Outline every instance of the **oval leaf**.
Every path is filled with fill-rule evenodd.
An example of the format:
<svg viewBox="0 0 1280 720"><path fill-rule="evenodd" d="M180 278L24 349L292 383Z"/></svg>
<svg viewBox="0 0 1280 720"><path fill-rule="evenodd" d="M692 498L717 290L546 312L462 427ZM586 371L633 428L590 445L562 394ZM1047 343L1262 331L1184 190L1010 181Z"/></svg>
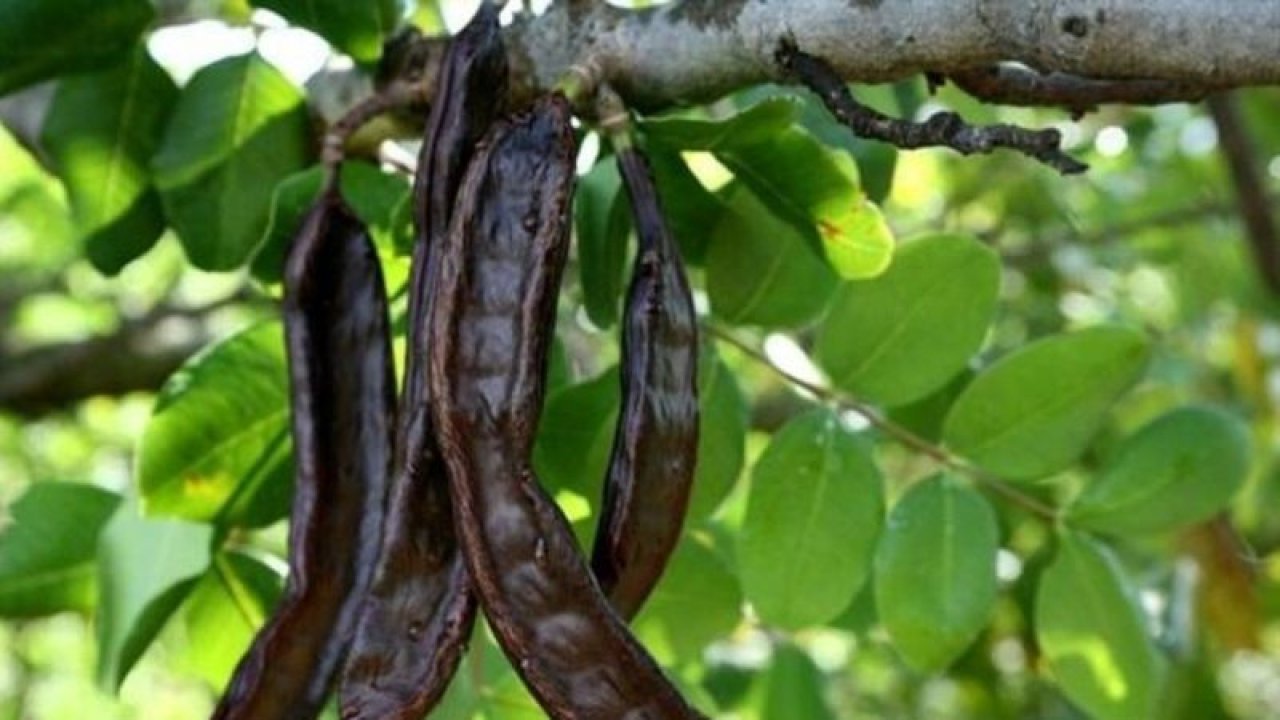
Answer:
<svg viewBox="0 0 1280 720"><path fill-rule="evenodd" d="M1098 720L1130 720L1150 718L1161 689L1164 664L1145 629L1143 616L1119 568L1106 550L1084 536L1066 531L1061 537L1056 557L1041 576L1036 601L1035 617L1037 638L1050 669L1066 696Z"/></svg>
<svg viewBox="0 0 1280 720"><path fill-rule="evenodd" d="M612 158L607 158L581 179L574 197L575 225L577 236L580 280L586 312L593 325L603 329L611 328L616 322L623 285L630 227L630 205L625 193L620 192L621 184L617 165Z"/></svg>
<svg viewBox="0 0 1280 720"><path fill-rule="evenodd" d="M983 497L949 478L937 477L913 487L892 509L875 558L875 592L878 613L897 649L912 666L923 671L938 671L951 664L973 641L989 619L997 596L996 559L998 547L998 527L995 513Z"/></svg>
<svg viewBox="0 0 1280 720"><path fill-rule="evenodd" d="M1070 506L1067 518L1076 526L1115 534L1145 534L1166 532L1207 519L1223 509L1244 484L1248 472L1249 458L1248 430L1232 416L1206 408L1190 407L1176 410L1156 420L1125 441L1099 475Z"/></svg>
<svg viewBox="0 0 1280 720"><path fill-rule="evenodd" d="M836 617L847 607L866 579L883 520L883 492L880 474L862 443L842 426L835 414L819 409L789 422L775 436L753 469L746 514L739 540L737 556L745 593L764 622L790 629L819 625Z"/></svg>
<svg viewBox="0 0 1280 720"><path fill-rule="evenodd" d="M764 100L733 116L719 120L685 117L686 116L643 119L642 126L646 139L671 149L691 151L711 151L729 144L746 144L763 141L792 125L801 106L795 98L775 97Z"/></svg>
<svg viewBox="0 0 1280 720"><path fill-rule="evenodd" d="M1043 339L1014 352L979 374L957 399L944 424L943 440L950 448L988 470L1012 479L1035 479L1066 468L1084 451L1111 405L1139 380L1148 360L1148 343L1140 333L1119 327L1100 327Z"/></svg>
<svg viewBox="0 0 1280 720"><path fill-rule="evenodd" d="M690 521L706 518L715 511L732 490L740 475L745 459L745 449L748 426L748 410L736 377L714 350L702 352L699 361L698 391L700 408L697 459L694 483L689 503L688 516Z"/></svg>
<svg viewBox="0 0 1280 720"><path fill-rule="evenodd" d="M805 246L805 242L795 227L774 214L750 191L737 186L730 193L729 206L714 230L707 258L707 288L713 312L727 322L785 328L805 325L821 313L835 288L836 278L828 267Z"/></svg>
<svg viewBox="0 0 1280 720"><path fill-rule="evenodd" d="M100 551L99 580L101 598L96 619L99 658L98 677L110 689L117 689L133 666L195 586L199 576L209 565L212 530L209 526L142 518L135 503L127 502L114 516L103 532Z"/></svg>
<svg viewBox="0 0 1280 720"><path fill-rule="evenodd" d="M199 71L183 90L153 167L169 220L177 232L193 265L206 270L231 270L245 262L262 239L272 198L268 189L305 166L309 152L309 124L300 92L276 69L255 53L222 60Z"/></svg>
<svg viewBox="0 0 1280 720"><path fill-rule="evenodd" d="M710 643L730 633L739 623L742 598L737 579L714 552L696 539L686 538L678 546L653 593L633 623L637 633L643 637L646 646L660 659L668 663L697 660Z"/></svg>
<svg viewBox="0 0 1280 720"><path fill-rule="evenodd" d="M47 149L68 192L77 227L91 262L101 271L111 275L148 250L160 236L166 224L160 199L151 182L150 161L178 95L177 86L140 45L126 61L104 72L66 78L59 83L41 135L42 145Z"/></svg>
<svg viewBox="0 0 1280 720"><path fill-rule="evenodd" d="M57 0L6 0L0 10L0 95L60 74L100 69L124 59L155 15L152 3L147 0Z"/></svg>
<svg viewBox="0 0 1280 720"><path fill-rule="evenodd" d="M838 274L847 279L874 277L889 265L894 246L892 234L879 209L862 194L856 163L846 152L825 146L800 127L791 127L768 137L765 141L726 143L715 155L777 215L796 226L817 254L823 257Z"/></svg>
<svg viewBox="0 0 1280 720"><path fill-rule="evenodd" d="M75 483L45 482L32 485L11 507L0 531L0 616L8 618L33 618L70 610L85 611L92 609L96 594L96 556L99 534L119 505L119 496L92 486Z"/></svg>
<svg viewBox="0 0 1280 720"><path fill-rule="evenodd" d="M286 372L281 326L270 322L244 331L190 359L161 389L152 417L144 430L138 454L137 473L146 512L202 521L212 520L243 487L261 490L267 485L287 487L291 473ZM256 519L268 523L287 509L287 492L276 492L282 502L278 512ZM251 513L234 513L227 521L243 522Z"/></svg>
<svg viewBox="0 0 1280 720"><path fill-rule="evenodd" d="M817 360L837 386L871 402L891 407L915 402L942 387L965 368L970 358L978 351L994 315L1000 282L1000 263L994 252L971 237L935 234L903 245L887 272L875 279L844 284L823 322L815 351Z"/></svg>
<svg viewBox="0 0 1280 720"><path fill-rule="evenodd" d="M281 592L283 580L279 573L252 556L237 551L224 551L214 557L212 565L195 586L183 609L182 618L186 631L186 656L195 670L214 688L224 687L255 634L272 611Z"/></svg>

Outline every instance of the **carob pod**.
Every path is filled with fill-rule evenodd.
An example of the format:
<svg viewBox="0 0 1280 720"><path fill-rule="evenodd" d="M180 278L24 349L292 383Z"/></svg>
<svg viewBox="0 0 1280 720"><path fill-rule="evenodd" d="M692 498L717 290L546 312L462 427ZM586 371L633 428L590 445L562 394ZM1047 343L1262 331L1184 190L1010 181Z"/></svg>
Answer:
<svg viewBox="0 0 1280 720"><path fill-rule="evenodd" d="M625 308L622 341L622 406L616 430L592 558L592 569L619 616L633 618L659 580L681 534L693 480L697 453L699 412L696 387L698 348L696 314L678 250L664 218L648 159L631 145L619 149L617 159L631 202L638 246Z"/></svg>
<svg viewBox="0 0 1280 720"><path fill-rule="evenodd" d="M224 720L306 719L318 715L352 635L360 602L369 585L376 559L392 453L391 442L395 395L387 303L380 264L367 229L340 197L332 179L309 211L289 252L284 275L284 315L296 474L289 538L289 572L283 596L236 670L213 718Z"/></svg>
<svg viewBox="0 0 1280 720"><path fill-rule="evenodd" d="M457 544L445 468L437 447L427 404L426 364L430 341L425 325L432 294L429 268L435 263L451 216L458 184L478 141L497 117L507 82L506 58L499 31L496 6L484 2L472 22L455 37L445 55L420 157L414 195L417 235L411 269L406 380L399 407L395 467L380 556L373 584L365 601L340 688L341 715L345 719L420 718L440 699L455 671L474 625L475 604Z"/></svg>
<svg viewBox="0 0 1280 720"><path fill-rule="evenodd" d="M613 610L592 577L565 517L537 483L530 457L542 403L558 291L568 245L570 195L575 181L575 150L568 102L560 95L541 98L531 110L496 126L474 157L463 182L437 273L430 327L433 343L428 372L432 412L453 492L455 516L468 571L499 644L544 710L558 720L626 720L703 717L689 707Z"/></svg>

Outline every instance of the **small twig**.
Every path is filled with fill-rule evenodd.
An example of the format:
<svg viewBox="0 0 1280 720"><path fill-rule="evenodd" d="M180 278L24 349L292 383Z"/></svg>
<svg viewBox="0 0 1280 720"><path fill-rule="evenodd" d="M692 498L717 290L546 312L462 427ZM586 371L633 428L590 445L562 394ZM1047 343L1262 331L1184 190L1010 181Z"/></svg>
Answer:
<svg viewBox="0 0 1280 720"><path fill-rule="evenodd" d="M1257 270L1268 289L1274 294L1280 295L1280 230L1275 217L1271 200L1267 195L1265 171L1260 162L1256 146L1238 106L1236 97L1230 93L1210 97L1208 107L1217 127L1223 155L1235 185L1238 206Z"/></svg>
<svg viewBox="0 0 1280 720"><path fill-rule="evenodd" d="M1089 167L1061 151L1061 134L1055 129L1032 130L1006 124L983 126L970 126L957 113L941 112L920 123L890 117L858 102L838 74L826 61L802 52L789 40L783 40L774 56L784 71L818 95L831 113L858 136L888 142L900 148L947 147L962 154L987 154L998 148L1011 149L1036 159L1065 175L1082 173Z"/></svg>
<svg viewBox="0 0 1280 720"><path fill-rule="evenodd" d="M946 77L967 94L986 102L1022 107L1058 107L1068 110L1077 118L1103 104L1153 105L1178 102L1195 102L1203 99L1214 89L1200 84L1161 80L1101 80L1064 73L1040 73L1024 67L1006 64L969 70L950 72Z"/></svg>
<svg viewBox="0 0 1280 720"><path fill-rule="evenodd" d="M887 418L877 408L835 389L816 384L779 367L760 351L723 328L711 323L704 323L704 328L717 339L734 347L750 359L760 364L789 383L808 392L823 401L857 413L873 426L903 446L928 457L940 464L975 480L1036 516L1051 522L1057 522L1058 514L1054 508L1014 488L1006 481L934 444Z"/></svg>
<svg viewBox="0 0 1280 720"><path fill-rule="evenodd" d="M325 135L322 152L322 162L331 174L335 172L337 167L344 159L347 142L356 132L373 119L394 110L410 106L423 101L428 91L425 83L405 81L391 83L351 108L339 119L331 125Z"/></svg>

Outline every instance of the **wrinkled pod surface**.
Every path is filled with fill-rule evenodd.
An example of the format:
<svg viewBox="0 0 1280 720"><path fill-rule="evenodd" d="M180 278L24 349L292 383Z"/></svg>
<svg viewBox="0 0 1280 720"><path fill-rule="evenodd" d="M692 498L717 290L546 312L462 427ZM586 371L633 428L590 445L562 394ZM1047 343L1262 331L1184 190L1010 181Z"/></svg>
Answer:
<svg viewBox="0 0 1280 720"><path fill-rule="evenodd" d="M380 265L368 232L330 183L309 211L289 252L285 272L284 317L296 475L289 536L289 572L283 596L236 669L213 717L220 720L306 719L317 716L352 636L359 604L369 584L377 554L391 453L391 428L395 397L387 304Z"/></svg>
<svg viewBox="0 0 1280 720"><path fill-rule="evenodd" d="M703 717L688 706L645 650L637 643L596 584L561 511L539 486L529 459L541 408L558 289L568 246L570 197L574 185L575 151L568 102L559 95L543 98L529 111L497 125L473 159L464 179L435 278L436 295L429 325L433 342L428 373L432 411L453 492L457 525L468 571L499 644L547 714L556 719L626 720Z"/></svg>
<svg viewBox="0 0 1280 720"><path fill-rule="evenodd" d="M420 719L441 697L454 674L474 624L475 604L455 535L448 482L429 413L426 368L431 341L425 325L433 295L430 268L437 263L462 174L480 138L497 117L506 86L507 70L495 6L486 3L451 43L444 57L419 161L414 190L416 238L411 267L406 368L397 421L394 468L379 560L370 592L364 604L339 691L341 714L345 720Z"/></svg>

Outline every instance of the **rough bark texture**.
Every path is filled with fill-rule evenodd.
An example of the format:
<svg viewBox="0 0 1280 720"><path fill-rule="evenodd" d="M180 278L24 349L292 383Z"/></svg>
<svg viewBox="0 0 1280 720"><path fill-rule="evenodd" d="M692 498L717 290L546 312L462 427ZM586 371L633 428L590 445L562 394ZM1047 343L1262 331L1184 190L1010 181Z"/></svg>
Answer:
<svg viewBox="0 0 1280 720"><path fill-rule="evenodd" d="M1280 3L1269 0L1206 2L1199 0L796 0L684 0L643 12L618 9L604 3L560 2L542 16L518 20L507 33L518 77L527 87L548 88L573 65L591 58L601 73L632 105L645 110L709 100L749 84L782 79L772 57L781 39L789 37L804 51L827 59L847 81L884 82L928 71L942 74L1014 61L1044 72L1057 72L1097 79L1157 79L1217 87L1280 84Z"/></svg>

